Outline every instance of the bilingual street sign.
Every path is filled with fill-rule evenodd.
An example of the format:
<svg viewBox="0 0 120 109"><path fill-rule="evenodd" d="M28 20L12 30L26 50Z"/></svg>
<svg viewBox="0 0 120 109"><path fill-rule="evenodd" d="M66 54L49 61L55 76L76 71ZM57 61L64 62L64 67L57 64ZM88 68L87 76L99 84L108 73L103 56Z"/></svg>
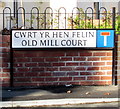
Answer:
<svg viewBox="0 0 120 109"><path fill-rule="evenodd" d="M82 48L95 47L114 47L114 30L12 30L12 48L68 48L72 47L73 48L78 47Z"/></svg>

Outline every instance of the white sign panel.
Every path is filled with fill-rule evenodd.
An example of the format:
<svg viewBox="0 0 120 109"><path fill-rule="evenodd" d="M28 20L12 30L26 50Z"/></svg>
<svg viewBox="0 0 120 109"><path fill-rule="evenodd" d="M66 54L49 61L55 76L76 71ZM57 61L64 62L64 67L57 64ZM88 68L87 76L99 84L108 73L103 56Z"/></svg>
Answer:
<svg viewBox="0 0 120 109"><path fill-rule="evenodd" d="M60 48L77 47L96 47L96 30L12 30L12 48Z"/></svg>

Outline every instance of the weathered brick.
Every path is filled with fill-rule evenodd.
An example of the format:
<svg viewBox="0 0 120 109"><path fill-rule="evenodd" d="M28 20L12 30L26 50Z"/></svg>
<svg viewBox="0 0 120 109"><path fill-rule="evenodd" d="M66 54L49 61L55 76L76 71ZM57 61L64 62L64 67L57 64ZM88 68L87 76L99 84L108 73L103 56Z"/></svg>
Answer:
<svg viewBox="0 0 120 109"><path fill-rule="evenodd" d="M72 79L77 80L85 80L85 77L75 77Z"/></svg>
<svg viewBox="0 0 120 109"><path fill-rule="evenodd" d="M92 62L80 62L80 66L92 66Z"/></svg>
<svg viewBox="0 0 120 109"><path fill-rule="evenodd" d="M58 71L58 68L50 67L52 68L46 68L46 71Z"/></svg>
<svg viewBox="0 0 120 109"><path fill-rule="evenodd" d="M75 76L79 74L79 72L67 72L67 75L71 76Z"/></svg>
<svg viewBox="0 0 120 109"><path fill-rule="evenodd" d="M88 69L86 70L90 71L88 70L92 71L93 69L93 71L100 70L102 68L100 67L88 67Z"/></svg>
<svg viewBox="0 0 120 109"><path fill-rule="evenodd" d="M81 55L79 56L92 56L92 53L90 52L84 52L79 54Z"/></svg>
<svg viewBox="0 0 120 109"><path fill-rule="evenodd" d="M80 72L80 75L93 75L93 73L91 72Z"/></svg>
<svg viewBox="0 0 120 109"><path fill-rule="evenodd" d="M89 76L88 75L87 80L100 80L102 78L99 76Z"/></svg>
<svg viewBox="0 0 120 109"><path fill-rule="evenodd" d="M52 77L48 78L45 78L45 81L58 81L58 78L56 77Z"/></svg>
<svg viewBox="0 0 120 109"><path fill-rule="evenodd" d="M55 76L66 76L66 72L53 72L52 75Z"/></svg>
<svg viewBox="0 0 120 109"><path fill-rule="evenodd" d="M92 56L106 56L108 54L105 52L97 52L92 54L94 55Z"/></svg>
<svg viewBox="0 0 120 109"><path fill-rule="evenodd" d="M76 67L72 70L77 71L85 71L86 68L84 67Z"/></svg>
<svg viewBox="0 0 120 109"><path fill-rule="evenodd" d="M93 75L105 75L105 72L101 72L100 71L96 72L93 72Z"/></svg>
<svg viewBox="0 0 120 109"><path fill-rule="evenodd" d="M61 57L63 58L59 58L59 61L72 61L72 57Z"/></svg>
<svg viewBox="0 0 120 109"><path fill-rule="evenodd" d="M85 61L86 59L86 57L74 57L74 60L77 61Z"/></svg>
<svg viewBox="0 0 120 109"><path fill-rule="evenodd" d="M53 66L65 66L65 63L52 63Z"/></svg>
<svg viewBox="0 0 120 109"><path fill-rule="evenodd" d="M101 66L105 65L105 62L93 62L93 66Z"/></svg>
<svg viewBox="0 0 120 109"><path fill-rule="evenodd" d="M68 63L67 61L66 66L78 66L80 64L75 62L70 62Z"/></svg>
<svg viewBox="0 0 120 109"><path fill-rule="evenodd" d="M72 68L70 67L62 67L61 66L60 71L72 71Z"/></svg>
<svg viewBox="0 0 120 109"><path fill-rule="evenodd" d="M72 81L72 77L61 77L60 76L59 81Z"/></svg>
<svg viewBox="0 0 120 109"><path fill-rule="evenodd" d="M37 67L38 64L36 63L25 63L25 66L28 67Z"/></svg>
<svg viewBox="0 0 120 109"><path fill-rule="evenodd" d="M95 83L92 81L82 81L81 80L80 85L93 85Z"/></svg>
<svg viewBox="0 0 120 109"><path fill-rule="evenodd" d="M100 57L90 57L89 56L88 61L100 61Z"/></svg>

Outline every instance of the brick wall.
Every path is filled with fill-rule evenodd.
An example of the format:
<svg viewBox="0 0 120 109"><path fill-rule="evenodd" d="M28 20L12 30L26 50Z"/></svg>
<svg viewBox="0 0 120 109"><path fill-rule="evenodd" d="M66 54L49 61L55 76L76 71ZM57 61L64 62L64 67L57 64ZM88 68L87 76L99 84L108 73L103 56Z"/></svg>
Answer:
<svg viewBox="0 0 120 109"><path fill-rule="evenodd" d="M118 84L120 84L120 35L118 35L116 39L118 40L116 40L117 44L116 42L117 46L117 56L116 60L117 59L116 61L117 65L116 63L116 68L117 76L116 74L117 78L118 82L117 80Z"/></svg>
<svg viewBox="0 0 120 109"><path fill-rule="evenodd" d="M111 85L112 83L112 51L110 50L89 50L73 49L69 48L67 49L46 49L23 51L14 51L13 55L14 55L14 82L14 86L32 86L51 85L63 85L67 84L84 85ZM4 36L0 36L2 39L0 42L2 42L0 46L2 46L1 49L0 54L2 62L2 66L0 69L0 76L2 76L1 80L3 86L9 86L10 82L10 68L9 70L10 65L9 60L10 62L9 42L10 42L9 38L11 37L5 35Z"/></svg>

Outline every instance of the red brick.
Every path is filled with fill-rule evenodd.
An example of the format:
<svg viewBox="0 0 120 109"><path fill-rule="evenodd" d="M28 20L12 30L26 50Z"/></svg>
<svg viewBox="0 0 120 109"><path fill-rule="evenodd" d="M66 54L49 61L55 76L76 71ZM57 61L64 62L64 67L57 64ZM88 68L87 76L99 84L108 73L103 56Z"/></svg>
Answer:
<svg viewBox="0 0 120 109"><path fill-rule="evenodd" d="M8 63L1 63L0 66L4 67L8 67ZM1 64L2 64L2 65L1 66Z"/></svg>
<svg viewBox="0 0 120 109"><path fill-rule="evenodd" d="M23 63L17 63L13 65L15 66L13 67L23 67Z"/></svg>
<svg viewBox="0 0 120 109"><path fill-rule="evenodd" d="M87 80L100 80L101 77L99 76L89 76L88 75Z"/></svg>
<svg viewBox="0 0 120 109"><path fill-rule="evenodd" d="M66 66L78 66L79 63L71 62L67 63L66 62Z"/></svg>
<svg viewBox="0 0 120 109"><path fill-rule="evenodd" d="M61 77L60 76L59 81L72 81L72 77Z"/></svg>
<svg viewBox="0 0 120 109"><path fill-rule="evenodd" d="M54 76L66 76L66 72L55 72L51 74Z"/></svg>
<svg viewBox="0 0 120 109"><path fill-rule="evenodd" d="M89 56L88 61L100 61L100 58L98 57L90 57Z"/></svg>
<svg viewBox="0 0 120 109"><path fill-rule="evenodd" d="M45 58L45 61L48 62L54 62L58 61L58 58Z"/></svg>
<svg viewBox="0 0 120 109"><path fill-rule="evenodd" d="M0 47L9 47L9 43L0 43Z"/></svg>
<svg viewBox="0 0 120 109"><path fill-rule="evenodd" d="M58 68L54 68L53 67L49 68L46 68L46 71L58 71Z"/></svg>
<svg viewBox="0 0 120 109"><path fill-rule="evenodd" d="M112 70L112 66L108 67L101 67L101 70Z"/></svg>
<svg viewBox="0 0 120 109"><path fill-rule="evenodd" d="M14 78L14 81L17 82L31 82L31 78Z"/></svg>
<svg viewBox="0 0 120 109"><path fill-rule="evenodd" d="M44 78L32 78L33 83L34 82L39 81L44 81Z"/></svg>
<svg viewBox="0 0 120 109"><path fill-rule="evenodd" d="M36 58L32 58L32 62L44 62L44 58L38 58L40 57Z"/></svg>
<svg viewBox="0 0 120 109"><path fill-rule="evenodd" d="M112 80L112 76L101 76L101 80Z"/></svg>
<svg viewBox="0 0 120 109"><path fill-rule="evenodd" d="M39 53L39 57L55 57L64 56L65 55L64 52L60 51L62 52L58 51L47 51Z"/></svg>
<svg viewBox="0 0 120 109"><path fill-rule="evenodd" d="M5 62L10 62L10 59L6 57L7 58L2 58L2 62L4 63Z"/></svg>
<svg viewBox="0 0 120 109"><path fill-rule="evenodd" d="M107 65L112 65L112 62L107 62Z"/></svg>
<svg viewBox="0 0 120 109"><path fill-rule="evenodd" d="M3 72L10 72L10 69L8 68L3 68Z"/></svg>
<svg viewBox="0 0 120 109"><path fill-rule="evenodd" d="M85 69L85 67L75 67L74 70L79 71L84 71Z"/></svg>
<svg viewBox="0 0 120 109"><path fill-rule="evenodd" d="M52 77L48 78L45 78L45 81L58 81L58 78L56 77Z"/></svg>
<svg viewBox="0 0 120 109"><path fill-rule="evenodd" d="M54 63L51 65L56 66L65 66L65 63Z"/></svg>
<svg viewBox="0 0 120 109"><path fill-rule="evenodd" d="M111 81L107 81L107 85L112 85L112 79Z"/></svg>
<svg viewBox="0 0 120 109"><path fill-rule="evenodd" d="M36 72L31 73L27 72L23 74L28 77L38 76L40 74Z"/></svg>
<svg viewBox="0 0 120 109"><path fill-rule="evenodd" d="M80 72L80 75L92 75L92 72Z"/></svg>
<svg viewBox="0 0 120 109"><path fill-rule="evenodd" d="M0 79L0 81L4 83L5 82L9 82L10 80L10 78L4 78Z"/></svg>
<svg viewBox="0 0 120 109"><path fill-rule="evenodd" d="M24 57L24 53L22 51L19 53L14 52L13 55L15 57Z"/></svg>
<svg viewBox="0 0 120 109"><path fill-rule="evenodd" d="M85 61L86 59L86 57L74 57L74 60L77 61Z"/></svg>
<svg viewBox="0 0 120 109"><path fill-rule="evenodd" d="M68 58L70 57L62 57L64 58L60 58L59 61L72 61L72 57Z"/></svg>
<svg viewBox="0 0 120 109"><path fill-rule="evenodd" d="M80 85L93 85L94 84L93 81L82 81L81 80Z"/></svg>
<svg viewBox="0 0 120 109"><path fill-rule="evenodd" d="M93 62L93 66L101 66L105 65L105 62Z"/></svg>
<svg viewBox="0 0 120 109"><path fill-rule="evenodd" d="M80 66L92 66L92 62L80 62Z"/></svg>
<svg viewBox="0 0 120 109"><path fill-rule="evenodd" d="M20 72L27 72L31 70L28 68L18 68L17 70Z"/></svg>
<svg viewBox="0 0 120 109"><path fill-rule="evenodd" d="M107 71L107 75L112 75L112 71Z"/></svg>
<svg viewBox="0 0 120 109"><path fill-rule="evenodd" d="M3 37L2 35L2 42L10 42L10 36L8 36L4 35Z"/></svg>
<svg viewBox="0 0 120 109"><path fill-rule="evenodd" d="M10 77L10 73L2 73L1 75L0 73L1 77Z"/></svg>
<svg viewBox="0 0 120 109"><path fill-rule="evenodd" d="M96 70L100 70L100 67L88 67L87 71L88 70L91 70L95 71Z"/></svg>
<svg viewBox="0 0 120 109"><path fill-rule="evenodd" d="M81 55L79 56L92 56L92 53L88 52L84 52L79 54Z"/></svg>
<svg viewBox="0 0 120 109"><path fill-rule="evenodd" d="M78 56L78 52L74 51L68 51L67 53L66 51L66 56Z"/></svg>
<svg viewBox="0 0 120 109"><path fill-rule="evenodd" d="M98 53L93 53L93 56L106 56L108 54L105 52L96 52Z"/></svg>
<svg viewBox="0 0 120 109"><path fill-rule="evenodd" d="M38 55L38 53L34 52L27 52L29 53L24 53L24 57L37 57Z"/></svg>
<svg viewBox="0 0 120 109"><path fill-rule="evenodd" d="M72 79L77 80L85 80L85 77L75 77Z"/></svg>
<svg viewBox="0 0 120 109"><path fill-rule="evenodd" d="M43 62L44 63L40 63L37 65L44 67L51 67L52 66L51 63L47 63Z"/></svg>
<svg viewBox="0 0 120 109"><path fill-rule="evenodd" d="M108 52L107 55L108 56L112 56L112 52Z"/></svg>
<svg viewBox="0 0 120 109"><path fill-rule="evenodd" d="M108 60L112 60L112 57L101 57L101 60L104 61Z"/></svg>
<svg viewBox="0 0 120 109"><path fill-rule="evenodd" d="M14 75L14 77L24 77L24 74L26 73L19 73L15 72Z"/></svg>
<svg viewBox="0 0 120 109"><path fill-rule="evenodd" d="M53 75L51 73L39 72L41 73L37 76L47 76L45 77L50 76Z"/></svg>
<svg viewBox="0 0 120 109"><path fill-rule="evenodd" d="M31 72L32 71L33 72L37 72L44 71L46 69L44 68L40 68L36 67L38 68L32 68Z"/></svg>
<svg viewBox="0 0 120 109"><path fill-rule="evenodd" d="M16 58L16 62L30 62L30 58Z"/></svg>
<svg viewBox="0 0 120 109"><path fill-rule="evenodd" d="M38 64L36 63L26 63L25 66L28 67L37 67Z"/></svg>
<svg viewBox="0 0 120 109"><path fill-rule="evenodd" d="M78 72L68 72L67 75L71 76L75 76L79 74Z"/></svg>
<svg viewBox="0 0 120 109"><path fill-rule="evenodd" d="M93 72L93 75L105 75L105 72Z"/></svg>
<svg viewBox="0 0 120 109"><path fill-rule="evenodd" d="M61 66L60 71L72 71L72 68L70 67L62 67Z"/></svg>

